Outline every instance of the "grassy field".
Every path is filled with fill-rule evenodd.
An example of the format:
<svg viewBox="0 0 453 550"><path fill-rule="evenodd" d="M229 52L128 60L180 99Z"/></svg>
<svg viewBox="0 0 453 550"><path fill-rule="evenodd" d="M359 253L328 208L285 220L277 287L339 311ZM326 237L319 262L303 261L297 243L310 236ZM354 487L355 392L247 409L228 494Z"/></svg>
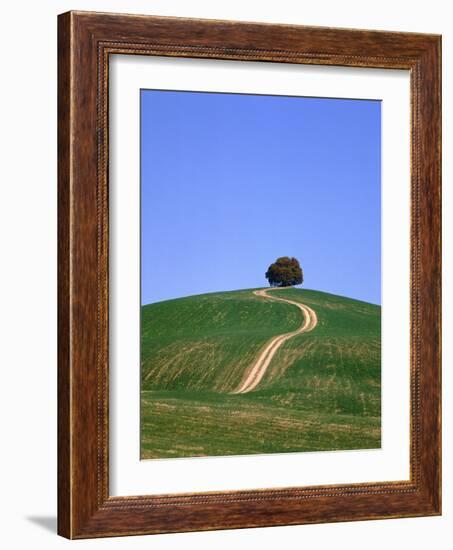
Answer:
<svg viewBox="0 0 453 550"><path fill-rule="evenodd" d="M291 305L254 296L253 289L193 296L153 304L142 307L141 422L141 458L157 458L374 448L380 447L380 397L381 391L380 306L320 292L290 288L279 291L281 296L308 305L317 312L318 324L314 331L289 339L277 352L257 389L247 394L232 394L250 365L267 341L273 336L297 329L302 321L300 309Z"/></svg>

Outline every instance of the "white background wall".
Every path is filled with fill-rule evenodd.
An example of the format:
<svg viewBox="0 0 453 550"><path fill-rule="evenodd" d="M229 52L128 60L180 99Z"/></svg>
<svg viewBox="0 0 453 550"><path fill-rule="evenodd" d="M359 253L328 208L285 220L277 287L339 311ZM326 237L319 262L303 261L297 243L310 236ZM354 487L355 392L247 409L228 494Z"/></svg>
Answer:
<svg viewBox="0 0 453 550"><path fill-rule="evenodd" d="M251 548L300 547L364 549L368 550L406 546L412 549L452 548L446 537L453 535L453 484L451 442L451 425L453 410L453 377L449 371L453 361L451 340L447 337L452 315L451 304L451 261L453 214L451 185L452 163L448 157L453 135L452 99L453 45L453 18L447 0L409 1L382 0L371 2L344 0L291 1L199 0L112 0L70 1L42 0L38 2L3 2L1 11L0 162L0 241L1 245L0 292L0 364L4 382L0 384L0 539L2 547L9 549L28 547L52 549L72 544L84 548L172 548ZM57 14L70 9L183 16L438 33L443 34L444 97L444 270L444 397L444 517L185 534L74 542L66 541L55 534L56 514L56 126Z"/></svg>

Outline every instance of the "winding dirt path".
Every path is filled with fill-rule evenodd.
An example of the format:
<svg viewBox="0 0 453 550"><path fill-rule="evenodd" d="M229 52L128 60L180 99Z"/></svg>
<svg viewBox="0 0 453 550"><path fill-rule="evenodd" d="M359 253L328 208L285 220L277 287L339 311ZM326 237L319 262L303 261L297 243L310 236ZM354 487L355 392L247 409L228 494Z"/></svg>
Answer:
<svg viewBox="0 0 453 550"><path fill-rule="evenodd" d="M269 296L267 292L285 291L281 288L268 288L254 291L254 295L273 300L285 302L296 306L302 311L304 320L302 324L297 330L272 337L260 353L250 369L247 370L243 379L237 389L233 392L234 394L247 393L255 389L262 379L268 368L275 354L282 344L291 338L300 334L313 330L316 326L318 322L317 316L315 311L302 303L277 296Z"/></svg>

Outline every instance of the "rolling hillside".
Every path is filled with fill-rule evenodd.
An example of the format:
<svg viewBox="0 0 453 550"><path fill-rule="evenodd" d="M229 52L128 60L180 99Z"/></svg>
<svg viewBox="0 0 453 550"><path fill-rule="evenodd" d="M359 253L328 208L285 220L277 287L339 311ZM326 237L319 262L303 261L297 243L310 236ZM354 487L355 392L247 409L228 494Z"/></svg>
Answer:
<svg viewBox="0 0 453 550"><path fill-rule="evenodd" d="M303 321L301 310L295 305L263 298L254 294L253 289L193 296L142 306L142 364L141 368L142 458L149 458L375 448L380 446L380 307L351 299L315 291L289 288L278 290L279 295L314 309L318 321L315 329L287 340L276 352L261 381L252 392L237 394L233 393L256 358L272 337L297 330Z"/></svg>

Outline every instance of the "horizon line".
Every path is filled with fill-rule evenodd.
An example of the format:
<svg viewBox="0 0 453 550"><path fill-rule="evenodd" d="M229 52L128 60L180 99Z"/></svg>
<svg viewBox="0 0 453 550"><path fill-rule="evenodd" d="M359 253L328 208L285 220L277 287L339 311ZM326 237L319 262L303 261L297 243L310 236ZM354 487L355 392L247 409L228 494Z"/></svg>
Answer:
<svg viewBox="0 0 453 550"><path fill-rule="evenodd" d="M197 293L195 294L179 296L173 298L169 298L146 303L141 303L140 307L144 307L155 304L169 301L213 294L218 294L222 293L246 291L252 291L261 289L278 288L284 288L304 291L304 290L322 293L349 299L367 304L374 305L378 307L382 307L382 304L367 301L350 296L338 294L312 288L297 288L301 285L297 285L285 287L273 287L268 285L266 286L262 286L246 288L240 288L225 290L221 290Z"/></svg>

